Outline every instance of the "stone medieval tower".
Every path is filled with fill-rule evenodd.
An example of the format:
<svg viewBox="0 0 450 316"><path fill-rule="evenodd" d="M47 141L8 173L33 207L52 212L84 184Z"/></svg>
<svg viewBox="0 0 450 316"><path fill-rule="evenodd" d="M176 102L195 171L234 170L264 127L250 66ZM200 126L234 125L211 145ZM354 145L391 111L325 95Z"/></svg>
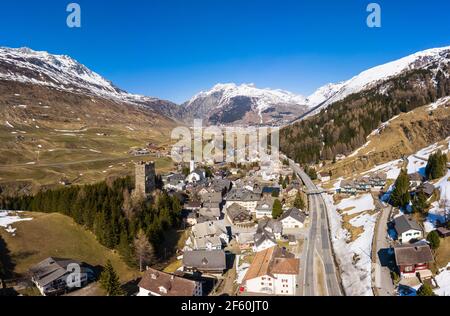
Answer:
<svg viewBox="0 0 450 316"><path fill-rule="evenodd" d="M135 189L136 193L144 195L151 195L156 188L156 179L155 162L143 162L143 161L136 164L135 171Z"/></svg>

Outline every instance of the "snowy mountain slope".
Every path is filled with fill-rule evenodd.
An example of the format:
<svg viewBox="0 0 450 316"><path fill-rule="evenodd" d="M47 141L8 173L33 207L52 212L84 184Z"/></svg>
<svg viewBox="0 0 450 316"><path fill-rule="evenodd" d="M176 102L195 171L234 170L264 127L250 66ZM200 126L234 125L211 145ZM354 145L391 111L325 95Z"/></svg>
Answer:
<svg viewBox="0 0 450 316"><path fill-rule="evenodd" d="M307 110L305 97L283 90L261 89L252 84L247 84L237 85L233 83L226 84L218 84L210 90L201 92L183 105L184 109L184 116L187 121L197 118L204 119L210 123L219 124L242 123L254 125L263 124L278 124L283 121L289 116L299 115Z"/></svg>
<svg viewBox="0 0 450 316"><path fill-rule="evenodd" d="M399 75L408 71L420 69L431 69L435 74L442 69L442 65L446 65L450 63L450 46L431 49L419 52L389 63L372 68L363 72L347 81L342 82L335 84L329 84L320 88L307 98L307 105L311 107L315 107L319 106L319 110L335 102L339 101L352 94L360 92L371 88L391 78ZM447 78L450 74L446 73ZM318 113L316 111L310 114Z"/></svg>
<svg viewBox="0 0 450 316"><path fill-rule="evenodd" d="M177 106L170 102L161 100L156 98L130 94L118 88L98 74L94 72L70 57L65 55L53 55L46 52L32 50L28 48L0 48L0 80L6 80L45 86L53 88L58 90L91 95L121 102L125 102L148 107L163 114L166 112L175 112Z"/></svg>

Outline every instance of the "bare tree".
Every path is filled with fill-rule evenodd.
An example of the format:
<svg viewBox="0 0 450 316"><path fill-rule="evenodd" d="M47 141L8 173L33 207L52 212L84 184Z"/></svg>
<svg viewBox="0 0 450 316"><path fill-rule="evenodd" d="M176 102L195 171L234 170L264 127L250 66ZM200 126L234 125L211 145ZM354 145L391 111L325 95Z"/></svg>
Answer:
<svg viewBox="0 0 450 316"><path fill-rule="evenodd" d="M140 271L142 272L143 270L144 265L149 265L153 262L154 258L154 249L144 232L141 229L134 241L135 253L136 257L139 262Z"/></svg>

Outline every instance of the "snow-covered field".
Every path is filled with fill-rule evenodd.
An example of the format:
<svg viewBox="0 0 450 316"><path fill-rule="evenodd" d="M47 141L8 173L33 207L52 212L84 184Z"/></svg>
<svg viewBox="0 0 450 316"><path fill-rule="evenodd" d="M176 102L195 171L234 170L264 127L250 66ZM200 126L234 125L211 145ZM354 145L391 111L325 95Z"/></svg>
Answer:
<svg viewBox="0 0 450 316"><path fill-rule="evenodd" d="M400 158L399 160L395 160L378 166L364 173L364 175L369 174L371 174L377 172L385 172L387 175L387 179L395 179L399 176L401 169L401 167L403 162Z"/></svg>
<svg viewBox="0 0 450 316"><path fill-rule="evenodd" d="M33 219L31 218L23 218L20 216L20 212L0 211L0 227L4 227L7 232L14 234L16 230L15 228L11 227L12 224L23 221L29 221Z"/></svg>
<svg viewBox="0 0 450 316"><path fill-rule="evenodd" d="M424 224L426 232L430 232L436 229L436 225L439 223L445 223L446 219L446 212L449 212L450 208L450 171L448 171L447 175L438 181L435 185L436 188L440 190L440 201L435 201L437 202L432 203L427 219Z"/></svg>
<svg viewBox="0 0 450 316"><path fill-rule="evenodd" d="M446 268L441 269L440 272L435 278L439 287L439 288L434 291L437 295L442 296L450 296L450 263L449 263Z"/></svg>
<svg viewBox="0 0 450 316"><path fill-rule="evenodd" d="M365 194L359 197L354 197L341 201L338 205L334 205L332 195L323 195L328 207L332 236L332 240L342 273L342 281L347 295L352 296L372 296L373 294L371 287L371 254L372 242L377 214L371 215L366 211L375 209L373 198L370 194ZM350 220L350 224L355 227L363 227L363 232L355 241L348 243L349 232L342 227L342 215L336 210L340 209L343 210L351 207L355 208L343 213L347 215L358 215Z"/></svg>

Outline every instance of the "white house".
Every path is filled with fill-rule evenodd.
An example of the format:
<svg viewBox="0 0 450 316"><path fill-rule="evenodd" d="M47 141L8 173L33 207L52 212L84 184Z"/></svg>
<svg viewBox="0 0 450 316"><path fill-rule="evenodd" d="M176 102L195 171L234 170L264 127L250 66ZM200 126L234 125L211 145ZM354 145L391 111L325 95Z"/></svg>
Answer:
<svg viewBox="0 0 450 316"><path fill-rule="evenodd" d="M423 233L422 229L418 223L412 219L404 215L394 218L394 227L396 231L398 240L401 243L408 243L413 240L414 242L423 238Z"/></svg>
<svg viewBox="0 0 450 316"><path fill-rule="evenodd" d="M137 296L180 296L184 297L195 296L202 296L202 287L201 283L183 278L149 268L145 273L139 284L139 291Z"/></svg>
<svg viewBox="0 0 450 316"><path fill-rule="evenodd" d="M323 172L318 174L318 179L322 182L327 182L331 180L331 177L329 173L325 173Z"/></svg>
<svg viewBox="0 0 450 316"><path fill-rule="evenodd" d="M299 229L304 227L304 223L306 218L306 214L305 214L298 209L297 208L293 208L288 210L279 218L279 220L282 224L283 230L290 229Z"/></svg>
<svg viewBox="0 0 450 316"><path fill-rule="evenodd" d="M274 201L275 200L273 197L269 196L265 196L262 200L258 202L256 207L255 210L256 217L257 219L261 219L265 217L270 218L272 218L272 214Z"/></svg>
<svg viewBox="0 0 450 316"><path fill-rule="evenodd" d="M206 177L206 173L205 171L200 169L196 169L187 176L186 181L189 183L196 183L201 181L205 179Z"/></svg>
<svg viewBox="0 0 450 316"><path fill-rule="evenodd" d="M279 247L273 247L257 253L243 280L243 286L245 290L250 293L272 295L277 295L290 296L295 295L300 262L294 255Z"/></svg>
<svg viewBox="0 0 450 316"><path fill-rule="evenodd" d="M65 291L69 291L75 288L80 288L86 286L89 282L93 280L94 274L93 270L86 264L75 260L67 259L61 259L49 257L31 268L30 269L31 279L40 292L43 296L64 294ZM79 269L80 274L74 274L71 272L75 269Z"/></svg>
<svg viewBox="0 0 450 316"><path fill-rule="evenodd" d="M254 242L253 251L257 253L260 252L264 251L273 247L277 245L277 243L276 238L274 233L268 230L264 229L258 229L257 233L254 236Z"/></svg>
<svg viewBox="0 0 450 316"><path fill-rule="evenodd" d="M251 213L255 213L255 211L257 204L261 199L261 195L245 189L234 188L227 194L225 198L226 202L225 207L227 209L235 203L241 206L251 212Z"/></svg>

